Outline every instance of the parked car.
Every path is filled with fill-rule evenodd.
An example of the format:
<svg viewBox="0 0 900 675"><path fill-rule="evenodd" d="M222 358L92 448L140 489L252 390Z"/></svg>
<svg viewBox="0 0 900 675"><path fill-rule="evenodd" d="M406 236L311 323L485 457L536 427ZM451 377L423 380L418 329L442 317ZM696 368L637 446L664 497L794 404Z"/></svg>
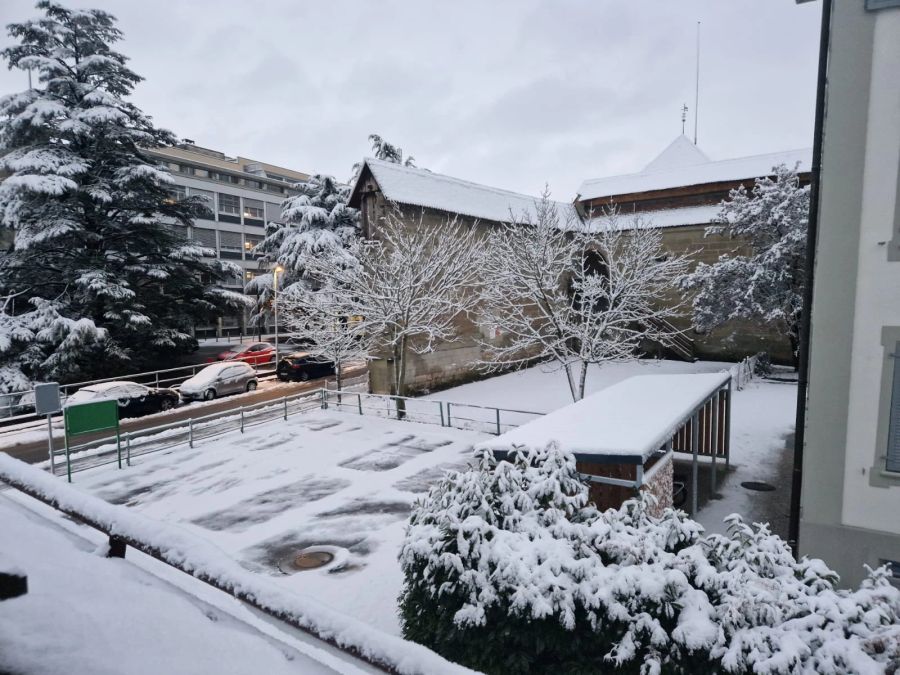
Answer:
<svg viewBox="0 0 900 675"><path fill-rule="evenodd" d="M115 381L85 386L79 389L66 400L65 407L104 400L118 400L120 417L134 417L161 412L174 408L179 403L179 396L176 391L166 388L153 388L137 383L129 381Z"/></svg>
<svg viewBox="0 0 900 675"><path fill-rule="evenodd" d="M205 367L192 377L181 384L180 389L181 397L186 400L210 400L223 395L252 391L258 387L258 380L254 369L249 363L240 361L227 361Z"/></svg>
<svg viewBox="0 0 900 675"><path fill-rule="evenodd" d="M306 352L294 352L282 358L277 367L277 377L283 381L306 381L335 374L335 366L333 362L313 356Z"/></svg>
<svg viewBox="0 0 900 675"><path fill-rule="evenodd" d="M234 360L243 361L252 365L261 365L271 362L275 357L275 350L272 344L264 342L257 342L244 345L237 345L229 349L218 354L215 359L212 358L208 359L209 362Z"/></svg>

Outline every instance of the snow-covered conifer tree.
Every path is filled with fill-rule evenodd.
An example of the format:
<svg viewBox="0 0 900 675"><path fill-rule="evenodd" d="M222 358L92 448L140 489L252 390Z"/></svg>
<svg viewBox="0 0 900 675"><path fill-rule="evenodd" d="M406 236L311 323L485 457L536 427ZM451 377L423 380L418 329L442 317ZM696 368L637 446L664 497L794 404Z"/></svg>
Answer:
<svg viewBox="0 0 900 675"><path fill-rule="evenodd" d="M771 177L758 178L751 192L743 186L731 191L728 199L723 201L715 224L707 229L707 234L723 234L735 241L735 251L722 256L712 265L702 263L682 280L682 288L696 292L693 301L693 324L698 330L707 331L720 326L733 319L755 319L774 325L787 336L796 355L805 273L806 242L809 210L809 186L801 186L796 169L781 165L773 168Z"/></svg>
<svg viewBox="0 0 900 675"><path fill-rule="evenodd" d="M320 256L337 257L347 264L353 263L346 251L358 233L358 212L347 205L350 187L337 182L332 176L316 175L295 187L300 193L285 200L282 205L282 222L267 222L266 236L253 251L262 255L261 262L271 265L280 264L285 271L279 280L279 292L292 293L294 285L299 285L298 291L315 285L309 274L309 260ZM270 273L257 276L246 285L245 292L257 295L258 299L251 318L252 323L260 323L266 320L272 306L273 278Z"/></svg>
<svg viewBox="0 0 900 675"><path fill-rule="evenodd" d="M243 306L243 296L218 289L216 282L238 271L230 264L203 262L204 250L185 242L175 226L185 226L207 209L195 199L173 199L170 189L171 177L146 154L145 149L175 144L172 133L159 129L127 98L141 78L126 66L126 57L111 48L122 37L112 16L100 10L74 10L46 0L37 3L43 17L7 26L14 43L1 51L10 68L31 71L36 80L34 88L0 98L0 169L9 175L0 185L0 215L3 225L15 229L15 247L0 260L0 294L15 298L15 313L8 304L0 321L19 325L13 339L0 341L0 366L20 372L25 379L82 377L137 368L194 347L191 325L222 314L227 308Z"/></svg>
<svg viewBox="0 0 900 675"><path fill-rule="evenodd" d="M481 320L499 334L498 339L484 340L485 364L490 370L525 365L536 359L552 360L565 371L574 401L584 397L588 368L593 364L633 359L644 342L669 344L677 332L668 321L681 312L680 304L669 297L676 281L687 271L687 257L669 254L663 249L661 233L639 218L628 224L612 210L603 218L582 223L571 213L560 214L560 207L546 195L536 205L536 217L527 221L519 219L499 227L490 238L484 261Z"/></svg>

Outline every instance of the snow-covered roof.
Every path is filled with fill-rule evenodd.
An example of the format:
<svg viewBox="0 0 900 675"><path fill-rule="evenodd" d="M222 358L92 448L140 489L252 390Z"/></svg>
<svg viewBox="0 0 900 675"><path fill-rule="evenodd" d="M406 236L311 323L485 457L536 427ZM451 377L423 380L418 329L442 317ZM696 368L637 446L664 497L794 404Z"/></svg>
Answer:
<svg viewBox="0 0 900 675"><path fill-rule="evenodd" d="M625 463L641 463L663 446L692 412L729 379L729 372L700 374L641 375L629 378L585 398L511 430L493 439L478 444L476 448L510 452L514 447L543 448L553 441L578 457L597 461L612 460Z"/></svg>
<svg viewBox="0 0 900 675"><path fill-rule="evenodd" d="M663 228L692 225L708 225L713 223L721 208L718 204L632 213L620 212L617 221L620 228L628 230L636 227L651 228ZM608 215L597 215L590 219L591 226L598 229L610 225L610 219Z"/></svg>
<svg viewBox="0 0 900 675"><path fill-rule="evenodd" d="M580 200L592 199L702 184L750 179L770 175L774 166L785 164L792 168L797 164L800 172L810 171L812 152L811 148L805 148L716 161L711 160L685 137L681 135L640 172L587 180L583 182L578 191Z"/></svg>
<svg viewBox="0 0 900 675"><path fill-rule="evenodd" d="M410 167L377 159L368 158L363 161L373 175L386 199L395 203L434 209L491 221L508 222L513 218L533 221L536 211L535 205L541 198L482 185L422 169ZM568 217L577 217L573 205L563 202L554 202L557 206L561 222L565 222ZM353 186L352 194L356 193L357 185ZM365 172L361 171L357 183Z"/></svg>

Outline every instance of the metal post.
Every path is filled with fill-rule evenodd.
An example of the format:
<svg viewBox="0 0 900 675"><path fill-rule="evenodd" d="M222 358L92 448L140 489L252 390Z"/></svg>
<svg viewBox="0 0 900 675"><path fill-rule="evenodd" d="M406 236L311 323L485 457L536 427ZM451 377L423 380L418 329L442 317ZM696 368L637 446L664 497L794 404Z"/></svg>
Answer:
<svg viewBox="0 0 900 675"><path fill-rule="evenodd" d="M691 506L691 516L695 516L698 510L698 463L699 441L699 414L695 412L691 420L691 445L693 458L692 459L692 483Z"/></svg>
<svg viewBox="0 0 900 675"><path fill-rule="evenodd" d="M53 437L52 426L52 414L47 414L48 436L48 446L51 474L55 476L55 454Z"/></svg>
<svg viewBox="0 0 900 675"><path fill-rule="evenodd" d="M155 384L156 388L159 388L159 371L156 371L155 374Z"/></svg>
<svg viewBox="0 0 900 675"><path fill-rule="evenodd" d="M716 463L719 446L718 424L719 410L719 392L717 391L713 398L713 411L711 425L712 432L711 447L712 462L711 481L711 494L715 496L717 485L717 468Z"/></svg>
<svg viewBox="0 0 900 675"><path fill-rule="evenodd" d="M448 427L452 426L451 419L451 403L447 401L447 425Z"/></svg>
<svg viewBox="0 0 900 675"><path fill-rule="evenodd" d="M194 448L193 433L193 418L188 418L189 435L188 439L189 447Z"/></svg>
<svg viewBox="0 0 900 675"><path fill-rule="evenodd" d="M438 401L439 407L441 426L445 426L444 414L443 403L442 401Z"/></svg>
<svg viewBox="0 0 900 675"><path fill-rule="evenodd" d="M500 408L495 408L496 414L496 428L498 437L501 433L500 412Z"/></svg>
<svg viewBox="0 0 900 675"><path fill-rule="evenodd" d="M357 394L358 400L358 410L360 415L363 415L363 411L361 399L361 394L359 393Z"/></svg>
<svg viewBox="0 0 900 675"><path fill-rule="evenodd" d="M287 420L288 416L288 406L287 397L283 397L283 408L284 420Z"/></svg>
<svg viewBox="0 0 900 675"><path fill-rule="evenodd" d="M730 441L731 419L732 393L732 382L729 380L726 398L725 427L725 431L723 440L725 453L725 463L726 471L730 470Z"/></svg>
<svg viewBox="0 0 900 675"><path fill-rule="evenodd" d="M72 482L71 473L70 453L69 449L68 438L68 434L64 427L64 433L65 453L66 461L67 479L70 484Z"/></svg>
<svg viewBox="0 0 900 675"><path fill-rule="evenodd" d="M131 465L130 457L131 455L131 436L130 432L126 432L126 465L130 467Z"/></svg>
<svg viewBox="0 0 900 675"><path fill-rule="evenodd" d="M327 396L327 390L323 388L323 389L319 390L321 391L321 397L322 401L321 406L322 409L327 409L328 407Z"/></svg>
<svg viewBox="0 0 900 675"><path fill-rule="evenodd" d="M122 462L121 443L120 434L118 428L116 433L117 453L117 458L118 468L122 470Z"/></svg>
<svg viewBox="0 0 900 675"><path fill-rule="evenodd" d="M240 432L244 434L244 407L240 405L239 409L240 419Z"/></svg>

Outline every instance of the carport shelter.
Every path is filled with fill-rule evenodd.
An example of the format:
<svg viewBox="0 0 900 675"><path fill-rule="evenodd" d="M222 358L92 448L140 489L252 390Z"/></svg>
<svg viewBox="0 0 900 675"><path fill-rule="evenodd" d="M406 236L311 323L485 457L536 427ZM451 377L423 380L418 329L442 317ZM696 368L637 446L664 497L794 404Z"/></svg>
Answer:
<svg viewBox="0 0 900 675"><path fill-rule="evenodd" d="M507 432L478 446L493 451L498 460L515 448L545 448L552 440L575 456L578 470L591 481L590 497L599 509L617 508L638 490L648 490L657 496L659 510L673 504L673 453L690 453L692 457L691 510L696 513L698 462L701 455L709 457L713 464L712 480L715 480L715 463L719 457L729 462L730 407L731 375L726 372L709 374L645 375L631 377L585 398Z"/></svg>

